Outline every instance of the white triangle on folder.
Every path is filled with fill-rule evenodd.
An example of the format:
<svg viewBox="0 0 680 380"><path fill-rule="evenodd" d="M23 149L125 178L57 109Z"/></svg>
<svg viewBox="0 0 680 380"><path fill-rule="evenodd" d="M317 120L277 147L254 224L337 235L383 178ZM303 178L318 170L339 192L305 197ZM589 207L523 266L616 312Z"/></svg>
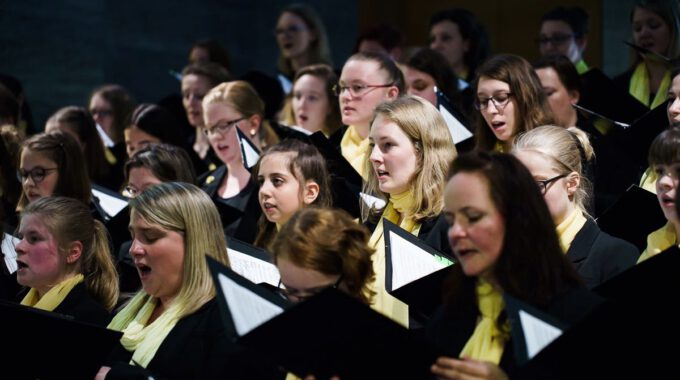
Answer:
<svg viewBox="0 0 680 380"><path fill-rule="evenodd" d="M17 244L21 241L13 236L5 233L2 240L1 247L1 251L4 255L5 264L10 274L14 273L18 268L16 260L17 256L15 249L16 244Z"/></svg>
<svg viewBox="0 0 680 380"><path fill-rule="evenodd" d="M433 255L408 241L391 230L389 236L392 267L392 289L394 290L437 271L448 265L440 261Z"/></svg>
<svg viewBox="0 0 680 380"><path fill-rule="evenodd" d="M553 341L562 335L563 331L560 329L552 325L523 310L519 310L519 317L526 343L528 360L532 358Z"/></svg>
<svg viewBox="0 0 680 380"><path fill-rule="evenodd" d="M268 301L249 289L240 285L226 275L220 273L218 276L220 286L225 297L234 325L239 336L243 336L252 330L283 312L283 308Z"/></svg>
<svg viewBox="0 0 680 380"><path fill-rule="evenodd" d="M260 259L239 251L232 248L227 248L231 269L240 275L257 284L262 283L267 283L274 286L278 286L280 277L277 267L273 264L267 261Z"/></svg>
<svg viewBox="0 0 680 380"><path fill-rule="evenodd" d="M381 199L371 195L362 192L361 191L360 196L364 203L370 208L372 208L381 209L385 207L386 203L385 201Z"/></svg>
<svg viewBox="0 0 680 380"><path fill-rule="evenodd" d="M92 193L99 201L100 207L105 211L108 216L112 217L116 215L121 211L128 205L128 201L125 199L118 198L96 189L92 187Z"/></svg>
<svg viewBox="0 0 680 380"><path fill-rule="evenodd" d="M241 150L243 163L245 168L249 169L255 166L259 160L260 156L258 149L254 145L247 137L237 130L238 139Z"/></svg>
<svg viewBox="0 0 680 380"><path fill-rule="evenodd" d="M438 108L444 119L446 123L452 138L455 145L470 138L474 135L454 116L443 106L439 104Z"/></svg>

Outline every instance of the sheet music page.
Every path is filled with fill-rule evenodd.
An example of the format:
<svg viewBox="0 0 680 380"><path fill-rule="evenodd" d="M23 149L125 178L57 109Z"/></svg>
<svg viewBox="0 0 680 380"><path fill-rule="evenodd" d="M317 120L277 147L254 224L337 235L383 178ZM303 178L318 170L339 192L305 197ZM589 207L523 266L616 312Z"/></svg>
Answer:
<svg viewBox="0 0 680 380"><path fill-rule="evenodd" d="M18 244L20 240L15 237L8 234L4 233L1 245L1 250L4 255L5 264L10 274L14 273L18 268L16 261L17 255L14 246Z"/></svg>
<svg viewBox="0 0 680 380"><path fill-rule="evenodd" d="M228 253L231 269L240 275L257 284L264 282L274 286L278 286L280 278L278 270L272 263L262 260L241 252L228 248Z"/></svg>
<svg viewBox="0 0 680 380"><path fill-rule="evenodd" d="M390 239L392 263L392 289L394 290L448 266L448 265L439 260L434 256L414 245L394 232L390 232Z"/></svg>
<svg viewBox="0 0 680 380"><path fill-rule="evenodd" d="M240 285L225 275L220 273L219 276L219 282L224 294L237 332L239 336L243 336L255 328L285 311L282 308L272 303L246 288Z"/></svg>
<svg viewBox="0 0 680 380"><path fill-rule="evenodd" d="M248 168L251 168L255 166L259 160L260 156L258 152L254 149L248 141L244 141L243 139L239 139L239 143L241 144L242 149L242 153L244 153L243 161L245 166Z"/></svg>
<svg viewBox="0 0 680 380"><path fill-rule="evenodd" d="M473 137L473 134L457 119L444 107L440 106L439 109L447 125L452 138L455 145L469 138Z"/></svg>
<svg viewBox="0 0 680 380"><path fill-rule="evenodd" d="M524 332L527 350L527 355L530 360L532 358L537 354L554 340L561 336L563 332L562 330L530 314L523 310L519 310L520 323Z"/></svg>
<svg viewBox="0 0 680 380"><path fill-rule="evenodd" d="M107 214L112 217L116 215L125 208L128 204L127 200L114 197L98 190L93 188L92 191L93 195L99 199L100 205Z"/></svg>

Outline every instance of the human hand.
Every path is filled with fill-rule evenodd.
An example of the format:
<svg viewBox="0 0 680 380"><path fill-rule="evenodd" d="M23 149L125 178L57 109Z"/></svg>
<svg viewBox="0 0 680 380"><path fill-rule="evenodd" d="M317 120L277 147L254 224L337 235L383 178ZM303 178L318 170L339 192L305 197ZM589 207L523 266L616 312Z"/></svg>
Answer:
<svg viewBox="0 0 680 380"><path fill-rule="evenodd" d="M499 366L490 362L486 362L467 358L457 359L446 357L439 357L436 362L432 365L431 370L439 379L448 380L468 380L477 379L500 380L507 380L508 376Z"/></svg>
<svg viewBox="0 0 680 380"><path fill-rule="evenodd" d="M111 367L106 366L102 366L99 370L95 377L95 380L103 380L107 377L106 376L111 369Z"/></svg>

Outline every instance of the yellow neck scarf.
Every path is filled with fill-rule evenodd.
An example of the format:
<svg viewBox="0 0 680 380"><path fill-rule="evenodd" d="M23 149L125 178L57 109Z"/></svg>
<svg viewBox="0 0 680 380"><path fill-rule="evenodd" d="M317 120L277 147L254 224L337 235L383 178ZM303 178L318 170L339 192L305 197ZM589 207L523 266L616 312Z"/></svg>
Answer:
<svg viewBox="0 0 680 380"><path fill-rule="evenodd" d="M495 143L493 151L500 153L504 153L505 151L505 149L503 144L504 143L499 140Z"/></svg>
<svg viewBox="0 0 680 380"><path fill-rule="evenodd" d="M559 237L560 246L565 254L566 254L572 242L576 235L582 228L585 224L587 220L583 215L583 213L577 208L572 211L570 215L557 226L557 233Z"/></svg>
<svg viewBox="0 0 680 380"><path fill-rule="evenodd" d="M43 297L39 297L37 290L35 288L31 288L20 304L48 311L53 311L68 295L73 288L84 280L84 276L80 273L75 276L64 280L49 290Z"/></svg>
<svg viewBox="0 0 680 380"><path fill-rule="evenodd" d="M667 92L671 82L670 73L667 69L653 100L650 106L650 90L649 77L646 66L643 61L636 66L631 79L629 89L630 94L651 109L655 108L666 100Z"/></svg>
<svg viewBox="0 0 680 380"><path fill-rule="evenodd" d="M140 290L135 296L113 319L108 328L123 332L121 343L125 349L133 353L131 364L139 365L145 368L153 358L161 344L179 320L179 308L174 305L169 306L153 323L147 324L159 300Z"/></svg>
<svg viewBox="0 0 680 380"><path fill-rule="evenodd" d="M587 65L583 59L581 59L575 63L575 67L578 73L578 74L582 74L588 71L589 69L588 65Z"/></svg>
<svg viewBox="0 0 680 380"><path fill-rule="evenodd" d="M637 263L644 261L658 254L676 244L677 240L675 229L673 223L670 221L660 229L655 231L648 235L646 248L639 258Z"/></svg>
<svg viewBox="0 0 680 380"><path fill-rule="evenodd" d="M389 317L408 328L408 306L402 302L388 294L385 288L386 267L385 258L384 233L382 219L386 219L395 224L399 222L400 216L404 216L398 225L403 229L417 236L419 232L421 225L414 220L409 216L408 212L414 208L414 199L411 192L409 191L401 194L391 195L389 201L385 207L383 214L369 241L369 246L375 249L375 253L372 257L373 263L373 268L376 274L375 281L372 285L372 290L376 292L373 302L372 307L376 310Z"/></svg>
<svg viewBox="0 0 680 380"><path fill-rule="evenodd" d="M364 164L370 154L368 149L369 145L369 141L368 138L364 139L360 136L355 126L349 126L344 134L340 144L342 155L361 176L365 181L368 177L368 173L365 172L365 166Z"/></svg>
<svg viewBox="0 0 680 380"><path fill-rule="evenodd" d="M502 332L497 328L496 321L501 312L504 308L504 304L501 293L497 290L489 283L479 278L476 288L479 309L481 314L480 318L473 333L460 353L460 357L467 357L478 360L491 362L495 364L499 364L507 338L507 333Z"/></svg>

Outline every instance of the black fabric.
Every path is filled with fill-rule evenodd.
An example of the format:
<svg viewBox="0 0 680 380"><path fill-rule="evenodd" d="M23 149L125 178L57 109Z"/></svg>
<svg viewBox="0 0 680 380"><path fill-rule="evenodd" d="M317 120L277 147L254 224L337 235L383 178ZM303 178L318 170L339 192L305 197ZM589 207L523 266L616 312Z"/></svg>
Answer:
<svg viewBox="0 0 680 380"><path fill-rule="evenodd" d="M154 357L145 368L128 364L133 354L119 345L115 348L109 358L108 363L112 368L106 377L107 380L128 379L146 380L152 377L157 380L162 379L268 379L283 378L284 374L276 369L270 368L258 362L256 358L234 343L235 331L228 331L222 321L217 301L213 298L194 313L179 320L159 347Z"/></svg>
<svg viewBox="0 0 680 380"><path fill-rule="evenodd" d="M585 282L588 288L593 288L631 267L636 263L640 253L635 246L623 240L611 236L601 231L597 224L589 218L586 223L574 238L567 252L567 256Z"/></svg>

